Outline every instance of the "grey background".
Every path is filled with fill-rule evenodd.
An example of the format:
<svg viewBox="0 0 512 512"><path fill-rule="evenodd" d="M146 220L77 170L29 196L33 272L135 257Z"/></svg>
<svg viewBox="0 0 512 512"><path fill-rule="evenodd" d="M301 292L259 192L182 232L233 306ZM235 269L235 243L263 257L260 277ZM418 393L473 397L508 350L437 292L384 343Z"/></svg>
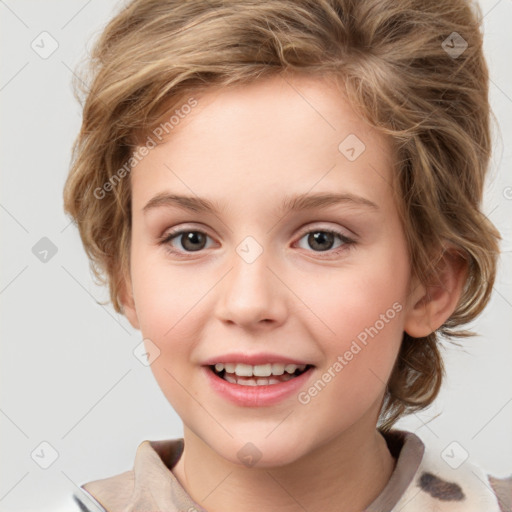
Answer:
<svg viewBox="0 0 512 512"><path fill-rule="evenodd" d="M131 469L137 445L143 440L182 437L182 423L160 391L150 371L132 353L142 339L123 316L95 302L107 300L107 290L94 285L78 233L62 211L62 188L69 168L71 146L80 126L81 109L72 96L70 81L73 69L116 9L117 2L103 0L75 1L0 1L0 33L1 183L0 194L1 254L0 280L1 348L1 408L2 449L0 481L0 511L57 511L77 485ZM482 0L485 48L491 72L491 100L501 131L496 131L492 173L486 192L485 211L504 236L499 273L490 307L474 324L481 336L463 342L466 348L446 350L447 380L433 408L400 421L397 427L414 431L427 444L436 445L440 457L449 452L458 457L467 452L469 459L498 477L512 473L512 297L511 258L512 178L510 173L512 121L512 76L509 62L512 45L512 0ZM43 237L47 237L58 251L43 262L32 252ZM51 50L51 38L39 35L46 30L59 46L48 58L43 58L30 46L39 44L39 52ZM40 443L48 442L59 456L46 470L39 465L51 462L52 449Z"/></svg>

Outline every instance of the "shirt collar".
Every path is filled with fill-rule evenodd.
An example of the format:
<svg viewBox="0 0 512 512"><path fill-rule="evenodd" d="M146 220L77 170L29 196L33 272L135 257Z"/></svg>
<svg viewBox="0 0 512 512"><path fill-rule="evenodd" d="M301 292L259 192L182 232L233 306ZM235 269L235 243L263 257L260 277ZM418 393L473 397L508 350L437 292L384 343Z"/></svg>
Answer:
<svg viewBox="0 0 512 512"><path fill-rule="evenodd" d="M185 510L194 510L198 512L208 512L195 502L183 487L171 470L181 457L184 447L184 438L166 440L144 441L137 447L133 471L127 472L117 478L124 476L123 482L119 481L115 486L110 485L101 490L103 504L108 504L110 510L114 510L117 503L121 507L128 505L119 503L120 494L131 495L129 499L130 510L156 510L168 512L177 512ZM377 498L366 508L365 512L387 512L391 511L412 481L422 459L425 447L420 438L411 432L399 430L391 430L387 432L381 431L396 462L391 478ZM126 492L120 492L123 484L127 487Z"/></svg>

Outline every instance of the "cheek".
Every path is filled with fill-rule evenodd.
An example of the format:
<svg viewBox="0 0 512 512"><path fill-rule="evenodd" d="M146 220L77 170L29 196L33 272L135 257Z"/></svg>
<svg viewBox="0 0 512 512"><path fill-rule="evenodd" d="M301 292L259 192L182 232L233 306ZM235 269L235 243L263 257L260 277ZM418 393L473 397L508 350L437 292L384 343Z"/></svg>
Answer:
<svg viewBox="0 0 512 512"><path fill-rule="evenodd" d="M190 324L187 314L198 300L201 284L194 273L189 271L190 267L175 262L171 263L166 261L164 247L152 247L149 242L142 237L139 237L140 242L133 245L131 256L132 263L131 267L133 291L142 334L148 337L154 336L158 339L166 337ZM135 231L133 240L137 239Z"/></svg>
<svg viewBox="0 0 512 512"><path fill-rule="evenodd" d="M199 338L199 329L201 324L196 316L200 310L200 299L207 291L195 274L176 266L166 265L161 250L139 248L132 251L132 284L140 330L143 338L151 340L160 350L160 356L150 365L158 381L162 379L172 385L173 380L166 370L173 374L186 372L182 362L189 359L188 355Z"/></svg>
<svg viewBox="0 0 512 512"><path fill-rule="evenodd" d="M204 321L199 318L201 307L200 299L212 286L201 286L196 274L167 267L161 264L147 265L137 282L134 278L134 292L136 296L138 316L143 337L152 341L160 350L159 356L151 363L151 370L161 390L180 416L186 413L190 403L190 394L194 395L198 392L187 385L192 367L191 356L197 343L201 338L201 331Z"/></svg>
<svg viewBox="0 0 512 512"><path fill-rule="evenodd" d="M362 257L356 264L338 269L325 278L317 279L314 287L303 282L297 293L314 312L309 323L311 336L319 342L325 357L325 367L320 370L330 372L325 378L334 383L320 400L325 402L326 407L333 399L351 410L367 407L382 392L391 372L399 350L403 334L405 300L408 283L408 272L407 259L404 252L395 250L376 253L366 261ZM310 317L307 309L304 314Z"/></svg>
<svg viewBox="0 0 512 512"><path fill-rule="evenodd" d="M315 333L325 340L331 339L333 343L344 343L355 338L367 328L376 325L382 331L402 332L403 322L401 313L404 309L408 283L408 269L406 259L397 251L383 252L359 258L347 265L311 279L298 279L294 291L308 307L304 312L309 317L311 312L311 325L315 325Z"/></svg>

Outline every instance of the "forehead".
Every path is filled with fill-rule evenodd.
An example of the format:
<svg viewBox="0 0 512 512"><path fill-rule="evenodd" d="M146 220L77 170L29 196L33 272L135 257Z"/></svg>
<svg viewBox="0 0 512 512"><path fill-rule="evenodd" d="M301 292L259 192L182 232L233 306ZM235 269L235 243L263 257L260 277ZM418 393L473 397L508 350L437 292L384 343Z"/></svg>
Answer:
<svg viewBox="0 0 512 512"><path fill-rule="evenodd" d="M391 196L391 168L393 161L390 141L364 121L351 107L340 88L328 79L308 76L277 76L248 84L212 89L191 97L186 104L195 106L171 111L169 117L174 122L160 125L161 142L133 167L131 174L134 209L141 209L157 193L170 192L203 197L222 204L227 195L233 202L238 198L244 207L257 206L274 197L310 192L346 192L367 196L369 200L381 203Z"/></svg>

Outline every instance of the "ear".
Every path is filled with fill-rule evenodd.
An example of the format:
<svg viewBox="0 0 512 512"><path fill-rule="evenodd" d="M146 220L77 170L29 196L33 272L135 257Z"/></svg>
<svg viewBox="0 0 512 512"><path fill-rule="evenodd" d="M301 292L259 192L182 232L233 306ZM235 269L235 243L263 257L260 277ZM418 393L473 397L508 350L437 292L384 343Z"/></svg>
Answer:
<svg viewBox="0 0 512 512"><path fill-rule="evenodd" d="M413 288L408 300L408 308L404 326L405 332L414 338L425 337L441 327L454 311L458 303L467 278L468 266L467 260L453 247L445 248L442 256L430 278L428 283L421 283L416 279L413 283Z"/></svg>
<svg viewBox="0 0 512 512"><path fill-rule="evenodd" d="M123 278L119 295L119 298L123 308L123 312L131 324L135 329L140 330L140 327L136 310L133 294L133 290L131 280L129 276Z"/></svg>

